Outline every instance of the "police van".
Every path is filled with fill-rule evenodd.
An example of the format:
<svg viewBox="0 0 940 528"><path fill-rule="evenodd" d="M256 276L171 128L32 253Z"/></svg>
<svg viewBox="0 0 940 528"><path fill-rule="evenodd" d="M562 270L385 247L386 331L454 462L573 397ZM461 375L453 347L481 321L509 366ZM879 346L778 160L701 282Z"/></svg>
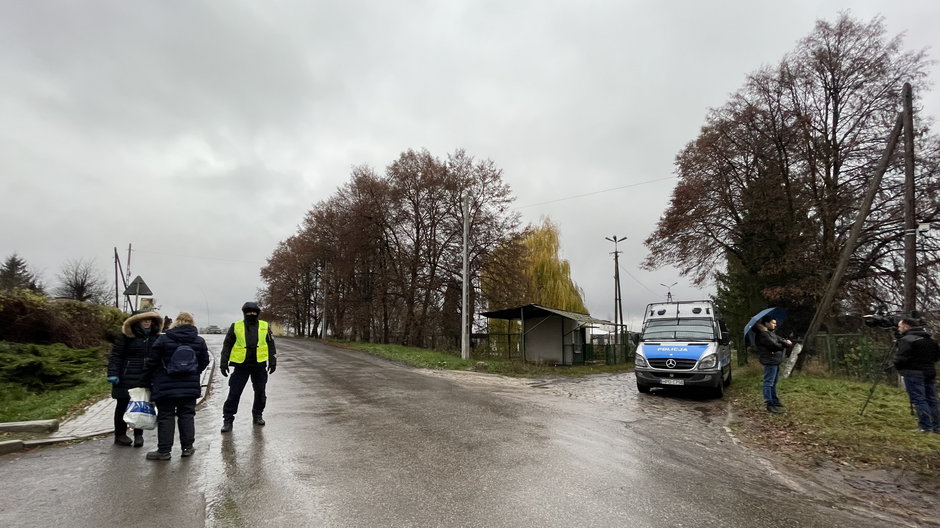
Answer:
<svg viewBox="0 0 940 528"><path fill-rule="evenodd" d="M635 366L637 389L643 394L656 387L706 388L714 397L723 397L724 389L732 382L730 334L711 301L677 301L647 305L641 332L637 344Z"/></svg>

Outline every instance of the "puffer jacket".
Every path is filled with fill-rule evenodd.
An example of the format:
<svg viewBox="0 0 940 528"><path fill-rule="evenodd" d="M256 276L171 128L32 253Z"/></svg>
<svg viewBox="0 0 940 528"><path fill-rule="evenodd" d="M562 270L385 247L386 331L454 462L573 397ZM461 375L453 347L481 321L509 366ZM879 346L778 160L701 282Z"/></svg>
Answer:
<svg viewBox="0 0 940 528"><path fill-rule="evenodd" d="M759 362L763 365L777 365L781 364L785 356L785 352L787 347L786 340L767 329L766 327L760 324L756 324L754 328L757 330L757 334L755 344L758 354Z"/></svg>
<svg viewBox="0 0 940 528"><path fill-rule="evenodd" d="M897 350L894 360L895 367L902 375L906 371L919 371L928 376L936 376L937 345L929 333L922 327L915 327L902 334L897 341Z"/></svg>
<svg viewBox="0 0 940 528"><path fill-rule="evenodd" d="M149 386L151 390L151 398L155 401L167 398L198 398L201 393L200 375L207 367L210 361L207 346L204 339L199 335L196 327L191 324L172 328L164 334L153 344L148 360L142 386ZM198 373L182 376L172 376L167 373L165 366L169 361L176 348L183 344L189 345L195 351L198 364Z"/></svg>
<svg viewBox="0 0 940 528"><path fill-rule="evenodd" d="M112 386L111 397L117 399L129 399L128 389L141 386L141 380L144 373L146 360L150 353L153 343L158 339L163 323L163 318L155 312L145 312L132 315L123 323L122 332L115 339L109 359L107 372L107 376L117 376L120 381ZM153 322L147 334L139 323L148 318Z"/></svg>

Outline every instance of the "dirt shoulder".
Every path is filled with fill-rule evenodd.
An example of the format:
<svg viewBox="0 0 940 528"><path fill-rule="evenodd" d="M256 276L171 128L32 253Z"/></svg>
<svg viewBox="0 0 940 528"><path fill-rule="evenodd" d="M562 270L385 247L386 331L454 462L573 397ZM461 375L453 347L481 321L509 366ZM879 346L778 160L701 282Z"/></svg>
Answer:
<svg viewBox="0 0 940 528"><path fill-rule="evenodd" d="M770 422L751 410L738 408L729 402L726 409L728 432L738 444L781 467L788 473L814 484L819 492L831 496L833 500L844 500L863 509L887 512L910 521L917 526L940 526L940 516L936 513L940 499L940 475L931 471L917 472L903 469L879 467L846 459L839 452L814 443L784 427Z"/></svg>

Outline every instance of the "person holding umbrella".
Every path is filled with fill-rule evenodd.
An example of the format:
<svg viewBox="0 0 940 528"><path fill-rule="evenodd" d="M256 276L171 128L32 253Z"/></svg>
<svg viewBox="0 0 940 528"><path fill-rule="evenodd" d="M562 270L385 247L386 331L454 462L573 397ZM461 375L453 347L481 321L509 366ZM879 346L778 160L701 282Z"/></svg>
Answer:
<svg viewBox="0 0 940 528"><path fill-rule="evenodd" d="M758 323L753 326L756 331L755 346L758 352L759 361L763 365L764 373L762 385L763 396L767 407L767 411L773 413L785 413L785 408L780 401L777 395L777 385L780 375L780 368L784 358L786 350L793 345L791 341L776 335L774 331L777 325L776 317L768 313L762 317Z"/></svg>

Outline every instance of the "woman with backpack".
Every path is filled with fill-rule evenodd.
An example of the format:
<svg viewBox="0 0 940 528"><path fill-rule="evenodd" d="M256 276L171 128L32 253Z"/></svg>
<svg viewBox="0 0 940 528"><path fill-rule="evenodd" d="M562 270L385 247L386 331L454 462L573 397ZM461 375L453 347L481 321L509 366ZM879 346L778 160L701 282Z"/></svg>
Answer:
<svg viewBox="0 0 940 528"><path fill-rule="evenodd" d="M143 383L151 388L151 398L157 407L157 450L147 453L147 460L170 460L177 424L180 434L181 456L186 457L194 454L195 427L194 423L196 402L201 393L200 374L209 364L208 349L203 338L198 335L193 316L182 311L174 321L172 327L152 345Z"/></svg>
<svg viewBox="0 0 940 528"><path fill-rule="evenodd" d="M116 400L114 415L114 441L115 445L140 447L144 445L143 430L135 429L133 442L127 435L127 425L123 418L130 400L128 389L140 386L145 367L145 363L151 351L151 347L157 339L163 326L163 319L157 312L136 312L124 321L121 333L115 339L109 359L107 373L107 379L112 385L111 397Z"/></svg>

